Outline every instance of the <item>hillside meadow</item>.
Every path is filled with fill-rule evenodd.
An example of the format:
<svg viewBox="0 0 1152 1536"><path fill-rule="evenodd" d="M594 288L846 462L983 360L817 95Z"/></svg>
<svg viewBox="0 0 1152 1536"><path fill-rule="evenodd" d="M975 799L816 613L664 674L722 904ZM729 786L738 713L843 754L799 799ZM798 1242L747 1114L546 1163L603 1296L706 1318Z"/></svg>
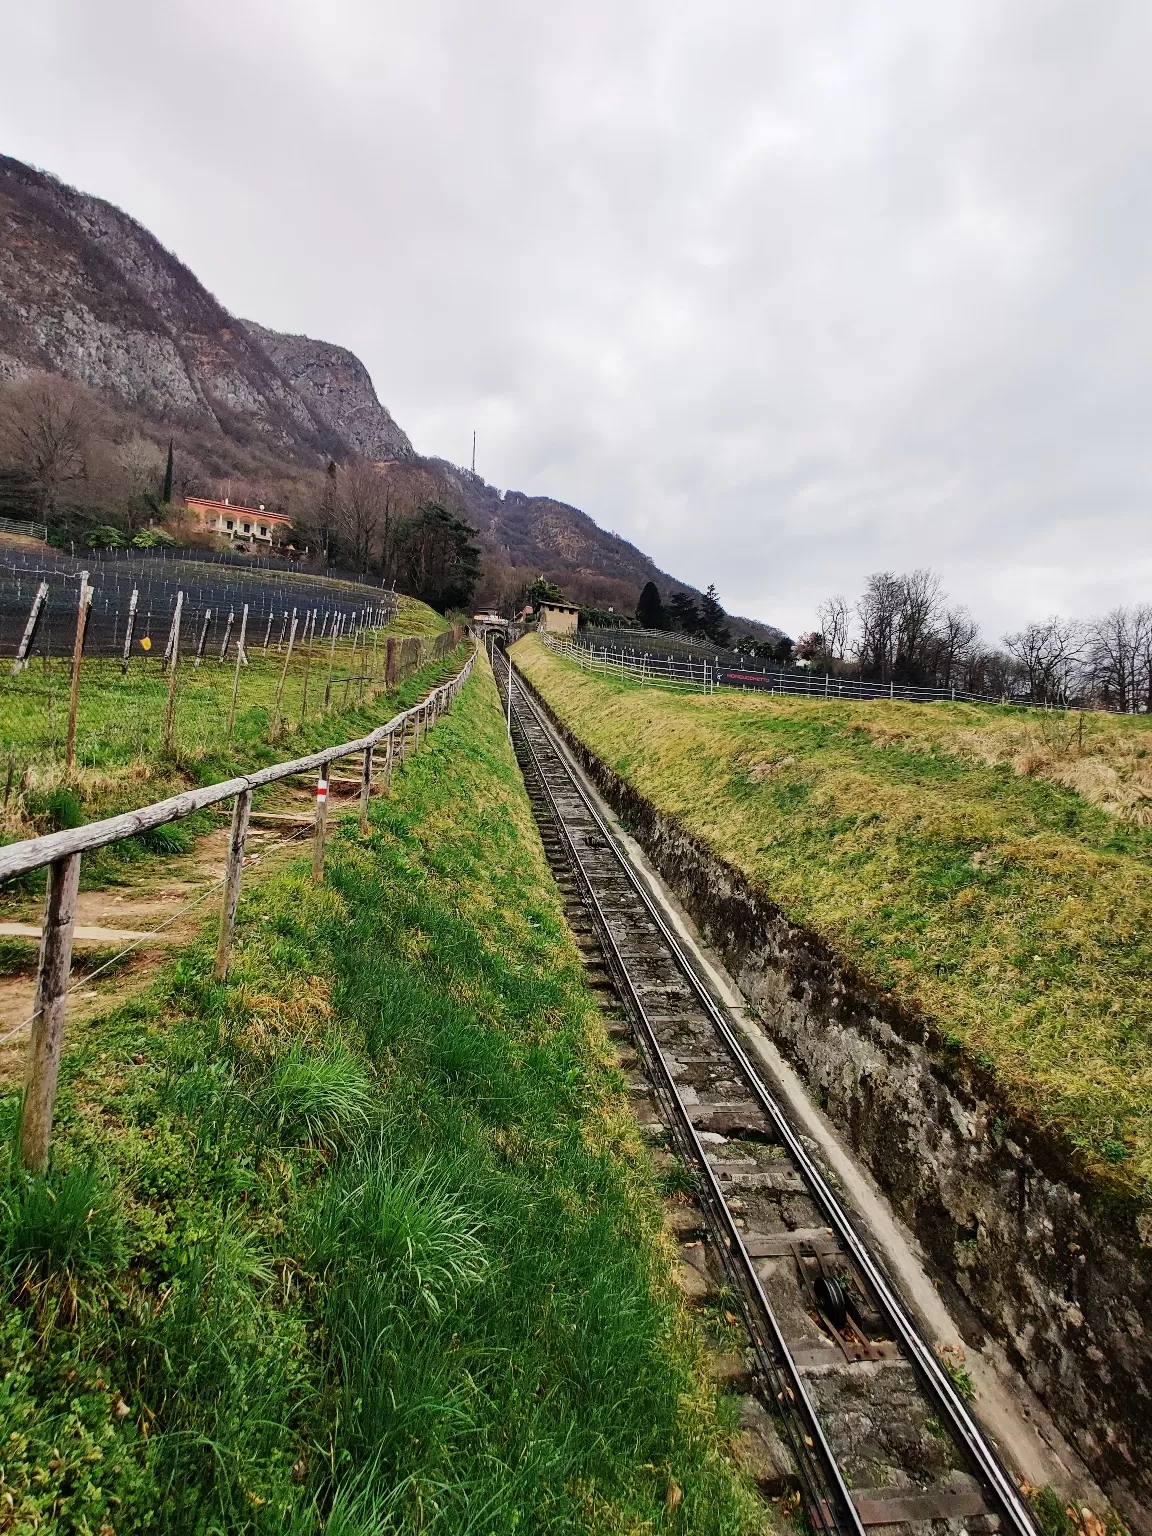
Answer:
<svg viewBox="0 0 1152 1536"><path fill-rule="evenodd" d="M325 883L313 884L307 860L247 885L228 982L213 981L213 927L143 996L71 1032L60 1083L52 1171L45 1182L0 1162L0 1353L3 1528L75 1533L109 1530L284 1532L685 1532L731 1536L762 1530L765 1514L730 1462L736 1418L705 1379L700 1341L675 1287L658 1190L533 822L484 656L455 706L396 774L393 797L374 800L367 837L349 817L332 832ZM11 1136L19 1098L0 1100Z"/></svg>
<svg viewBox="0 0 1152 1536"><path fill-rule="evenodd" d="M651 689L586 674L529 637L514 647L516 661L552 708L622 779L745 874L795 922L813 931L884 993L932 1020L944 1039L993 1072L1010 1102L1026 1117L1067 1139L1081 1168L1107 1188L1152 1202L1152 794L1152 731L1140 718L1065 715L985 706L823 701L723 691L711 696Z"/></svg>

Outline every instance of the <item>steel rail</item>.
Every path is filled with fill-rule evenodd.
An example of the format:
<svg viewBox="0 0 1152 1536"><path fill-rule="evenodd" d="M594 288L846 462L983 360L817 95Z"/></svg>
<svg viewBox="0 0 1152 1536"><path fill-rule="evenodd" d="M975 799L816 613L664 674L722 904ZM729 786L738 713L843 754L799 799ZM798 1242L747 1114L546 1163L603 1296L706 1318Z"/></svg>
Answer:
<svg viewBox="0 0 1152 1536"><path fill-rule="evenodd" d="M632 887L661 934L679 968L736 1061L760 1107L768 1117L837 1236L858 1267L885 1312L900 1345L918 1373L925 1391L943 1415L947 1426L1014 1536L1036 1536L1036 1528L1022 1497L989 1442L970 1415L947 1372L927 1344L780 1107L755 1068L725 1014L707 988L634 867L560 749L555 755ZM556 732L521 682L520 692L544 733L555 740Z"/></svg>
<svg viewBox="0 0 1152 1536"><path fill-rule="evenodd" d="M748 1331L765 1376L776 1399L798 1467L809 1492L809 1514L817 1528L834 1536L867 1536L819 1418L739 1230L725 1200L720 1183L665 1060L647 1012L570 835L535 748L519 720L519 710L513 702L512 714L561 838L621 994L643 1033L646 1058L659 1076L662 1095L674 1111L675 1129L688 1148L708 1198L708 1203L724 1234L718 1250L746 1296L750 1293L756 1314L741 1300ZM789 1402L805 1426L798 1435L784 1403ZM765 1349L761 1335L766 1331L771 1337L771 1352ZM511 698L510 680L504 684Z"/></svg>

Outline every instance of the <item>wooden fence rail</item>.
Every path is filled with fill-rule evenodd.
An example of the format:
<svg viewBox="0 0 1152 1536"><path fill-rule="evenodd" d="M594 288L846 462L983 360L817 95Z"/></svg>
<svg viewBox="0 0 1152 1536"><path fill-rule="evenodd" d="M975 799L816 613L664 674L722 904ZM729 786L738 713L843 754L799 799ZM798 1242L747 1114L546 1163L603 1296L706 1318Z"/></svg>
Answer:
<svg viewBox="0 0 1152 1536"><path fill-rule="evenodd" d="M398 714L366 736L83 826L24 840L0 849L0 883L48 866L48 895L42 931L35 1002L27 1057L20 1134L20 1157L26 1169L40 1174L46 1168L63 1035L81 855L178 820L214 804L235 798L215 968L217 979L226 977L237 909L253 790L292 776L319 770L313 856L314 877L322 879L330 765L340 759L363 754L360 806L360 826L366 826L374 748L387 742L384 793L389 793L397 732L402 762L410 726L415 746L453 701L472 672L475 649L460 670L418 704Z"/></svg>

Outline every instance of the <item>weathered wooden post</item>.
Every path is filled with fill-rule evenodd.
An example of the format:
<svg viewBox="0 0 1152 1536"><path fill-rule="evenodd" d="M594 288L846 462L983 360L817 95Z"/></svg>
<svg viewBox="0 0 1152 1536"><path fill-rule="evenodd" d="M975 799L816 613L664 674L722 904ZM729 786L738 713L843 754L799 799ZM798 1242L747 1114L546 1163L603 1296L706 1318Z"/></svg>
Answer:
<svg viewBox="0 0 1152 1536"><path fill-rule="evenodd" d="M297 611L292 609L291 628L287 651L281 673L276 697L272 729L273 737L277 732L281 719L281 704L287 673L290 663L298 624Z"/></svg>
<svg viewBox="0 0 1152 1536"><path fill-rule="evenodd" d="M386 797L390 796L394 753L394 731L389 731L387 738L387 745L384 780L384 793Z"/></svg>
<svg viewBox="0 0 1152 1536"><path fill-rule="evenodd" d="M133 639L138 600L138 588L134 585L130 595L122 657L122 675L126 675L130 658L131 644Z"/></svg>
<svg viewBox="0 0 1152 1536"><path fill-rule="evenodd" d="M237 643L237 652L233 686L227 726L227 739L232 740L236 710L240 669L242 663L245 659L245 643L246 627L249 611L249 605L245 604L242 611L241 628ZM228 627L231 628L231 614Z"/></svg>
<svg viewBox="0 0 1152 1536"><path fill-rule="evenodd" d="M399 655L400 641L395 637L388 637L386 643L385 682L386 689L393 689L397 684L399 672Z"/></svg>
<svg viewBox="0 0 1152 1536"><path fill-rule="evenodd" d="M63 1037L81 858L79 852L64 856L49 866L47 895L43 922L34 1013L27 1056L20 1130L20 1155L23 1166L32 1173L43 1174L47 1165Z"/></svg>
<svg viewBox="0 0 1152 1536"><path fill-rule="evenodd" d="M364 749L360 801L360 808L359 827L362 834L366 834L368 830L368 814L372 783L373 755L373 746L370 745Z"/></svg>
<svg viewBox="0 0 1152 1536"><path fill-rule="evenodd" d="M207 633L212 614L211 608L206 608L194 662L194 670L201 666Z"/></svg>
<svg viewBox="0 0 1152 1536"><path fill-rule="evenodd" d="M353 667L360 635L360 630L353 625L353 642L348 663L348 670L342 702L342 708L347 708Z"/></svg>
<svg viewBox="0 0 1152 1536"><path fill-rule="evenodd" d="M218 944L214 972L216 980L223 981L227 975L241 884L241 877L251 810L251 790L244 790L237 795L234 808L221 914Z"/></svg>
<svg viewBox="0 0 1152 1536"><path fill-rule="evenodd" d="M233 607L229 612L224 635L218 659L219 664L222 664L226 656L228 646L230 639L235 617L235 611Z"/></svg>
<svg viewBox="0 0 1152 1536"><path fill-rule="evenodd" d="M16 677L27 665L26 659L48 592L48 582L42 581L39 585L11 669L11 676Z"/></svg>
<svg viewBox="0 0 1152 1536"><path fill-rule="evenodd" d="M66 771L70 772L74 766L76 729L79 695L81 665L87 617L92 598L92 590L88 583L88 572L83 570L80 574L80 587L72 664L71 685L66 745Z"/></svg>
<svg viewBox="0 0 1152 1536"><path fill-rule="evenodd" d="M315 638L317 610L313 609L310 616L310 629L308 633L308 646L305 663L302 692L302 702L300 719L302 724L306 716L307 696L311 663Z"/></svg>
<svg viewBox="0 0 1152 1536"><path fill-rule="evenodd" d="M329 765L325 764L321 770L317 785L313 854L313 879L317 884L323 880L324 870L326 824L328 808L328 779Z"/></svg>
<svg viewBox="0 0 1152 1536"><path fill-rule="evenodd" d="M183 591L178 591L170 638L169 681L163 731L164 747L171 751L177 679L182 611L184 596Z"/></svg>
<svg viewBox="0 0 1152 1536"><path fill-rule="evenodd" d="M274 616L274 614L270 609L268 620L263 646L263 654L267 655L270 634Z"/></svg>
<svg viewBox="0 0 1152 1536"><path fill-rule="evenodd" d="M326 712L330 705L335 648L337 639L337 626L334 621L332 628L330 640L330 650L328 670L324 696L324 709Z"/></svg>

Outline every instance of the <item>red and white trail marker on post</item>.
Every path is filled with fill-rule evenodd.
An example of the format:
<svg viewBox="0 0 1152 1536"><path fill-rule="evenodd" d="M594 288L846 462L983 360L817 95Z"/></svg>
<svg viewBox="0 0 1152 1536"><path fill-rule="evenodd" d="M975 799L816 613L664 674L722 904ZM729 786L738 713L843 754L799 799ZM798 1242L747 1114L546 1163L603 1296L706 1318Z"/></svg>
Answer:
<svg viewBox="0 0 1152 1536"><path fill-rule="evenodd" d="M313 861L313 880L318 883L323 880L324 870L325 838L328 807L328 782L326 765L322 770L317 783Z"/></svg>

